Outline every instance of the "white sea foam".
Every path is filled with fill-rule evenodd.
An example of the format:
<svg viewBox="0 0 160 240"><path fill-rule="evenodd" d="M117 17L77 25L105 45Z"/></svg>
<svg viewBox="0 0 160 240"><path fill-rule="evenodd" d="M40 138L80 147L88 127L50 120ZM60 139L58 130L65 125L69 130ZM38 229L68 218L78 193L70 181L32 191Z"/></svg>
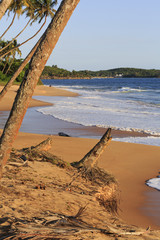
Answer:
<svg viewBox="0 0 160 240"><path fill-rule="evenodd" d="M160 146L160 137L149 136L147 137L133 137L117 138L113 138L114 141L126 142L133 143L142 144L149 145Z"/></svg>
<svg viewBox="0 0 160 240"><path fill-rule="evenodd" d="M159 176L156 178L151 179L146 182L147 185L160 191L160 176Z"/></svg>
<svg viewBox="0 0 160 240"><path fill-rule="evenodd" d="M46 97L46 98L42 97L41 100L45 100L54 103L54 106L38 109L44 114L48 114L60 119L77 123L87 126L91 126L94 125L102 127L113 127L117 129L133 131L145 132L160 135L160 127L159 123L160 115L160 111L153 107L144 106L139 104L136 105L133 101L124 101L119 99L103 98L88 96L83 95L75 98L57 97L50 98ZM152 123L150 122L152 118Z"/></svg>
<svg viewBox="0 0 160 240"><path fill-rule="evenodd" d="M87 126L111 127L115 129L144 132L154 134L160 137L160 126L159 122L160 116L159 85L159 81L155 80L154 81L142 80L120 79L118 82L117 79L107 80L102 79L97 81L96 80L62 81L62 86L59 85L59 81L58 79L56 87L62 87L80 94L80 96L75 98L57 97L43 99L42 97L41 100L45 100L54 103L54 106L46 108L42 108L38 110L44 114L50 114L57 118L71 122L78 123ZM146 141L153 145L160 145L159 138L149 139L147 137ZM135 141L134 139L130 138L130 140ZM141 141L137 137L137 141Z"/></svg>
<svg viewBox="0 0 160 240"><path fill-rule="evenodd" d="M139 89L136 88L124 87L120 88L118 91L114 91L114 93L117 92L123 93L132 92L144 92L147 90L141 89L137 88Z"/></svg>

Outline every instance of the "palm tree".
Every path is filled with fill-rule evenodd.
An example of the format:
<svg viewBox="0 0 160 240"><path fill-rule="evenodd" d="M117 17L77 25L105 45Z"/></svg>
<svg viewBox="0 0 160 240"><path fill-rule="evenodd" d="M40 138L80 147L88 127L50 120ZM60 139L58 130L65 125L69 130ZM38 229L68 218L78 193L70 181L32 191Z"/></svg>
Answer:
<svg viewBox="0 0 160 240"><path fill-rule="evenodd" d="M52 19L56 11L56 10L52 8L57 4L57 0L51 1L53 0L26 0L26 4L25 2L26 7L24 11L24 13L25 11L27 16L31 16L33 19L31 24L36 21L38 21L40 23L46 17L50 16ZM34 18L33 15L33 11L34 13Z"/></svg>
<svg viewBox="0 0 160 240"><path fill-rule="evenodd" d="M32 36L20 44L19 44L18 48L19 47L23 45L35 37L41 30L45 24L47 19L47 17L53 17L56 11L53 7L56 3L57 5L57 0L51 1L53 0L26 0L26 7L23 12L24 13L26 13L26 16L31 18L29 19L31 20L32 18L31 24L38 20L39 20L39 24L44 18L44 22L36 33ZM5 53L0 55L0 58L3 58L8 52Z"/></svg>
<svg viewBox="0 0 160 240"><path fill-rule="evenodd" d="M0 5L0 19L3 17L6 11L10 5L12 1L13 0L1 0Z"/></svg>
<svg viewBox="0 0 160 240"><path fill-rule="evenodd" d="M7 45L2 49L0 49L0 52L7 48L11 43L12 45L12 43L16 38L20 36L21 33L22 35L22 32L26 29L29 24L31 20L30 18L29 20L22 30L10 41L9 41L8 45Z"/></svg>
<svg viewBox="0 0 160 240"><path fill-rule="evenodd" d="M2 175L2 171L3 167L6 163L13 145L14 140L16 137L31 99L40 76L48 59L59 39L59 38L65 27L74 10L78 4L80 0L63 0L58 10L52 20L47 29L43 35L42 39L37 49L30 62L29 69L26 71L25 76L17 93L10 115L4 128L4 130L0 139L0 175Z"/></svg>
<svg viewBox="0 0 160 240"><path fill-rule="evenodd" d="M16 55L16 54L20 56L22 55L22 54L19 48L14 49L16 50L11 51L11 56L9 60L10 60L10 63L8 68L5 73L7 75L15 59ZM18 45L16 40L14 40L13 45L13 46L17 46Z"/></svg>
<svg viewBox="0 0 160 240"><path fill-rule="evenodd" d="M13 45L8 45L8 42L10 41L4 41L0 40L0 48L1 50L2 48L3 52L7 45L8 50L7 48L8 54L6 55L5 56L3 60L4 64L2 71L1 69L2 73L8 74L6 73L10 70L8 68L6 72L5 71L7 64L9 67L10 68L15 58L16 54L20 55L21 57L21 52L19 48L16 48L16 50L9 51L9 48L11 48L11 49L18 46L17 42L15 39L12 44Z"/></svg>
<svg viewBox="0 0 160 240"><path fill-rule="evenodd" d="M19 67L7 83L4 87L0 93L0 102L5 95L12 85L13 83L25 67L29 61L32 57L36 50L41 40L41 37L36 44L30 52L23 61Z"/></svg>
<svg viewBox="0 0 160 240"><path fill-rule="evenodd" d="M9 61L10 55L11 57L11 52L9 50L9 46L7 50L8 51L8 55L7 53L3 58L4 62L4 66L2 70L2 73L4 73L6 67ZM8 41L1 41L0 43L0 47L3 49L7 44L8 46Z"/></svg>
<svg viewBox="0 0 160 240"><path fill-rule="evenodd" d="M40 42L40 40L39 40L27 56L21 64L17 70L4 87L0 93L0 102L5 95L9 89L12 85L13 83L20 73L21 72L32 57L38 46ZM54 2L48 1L47 1L45 13L45 18L46 20L46 16L51 15L49 16L54 15L55 10L54 9L50 9L50 7L54 7L52 6L58 2L56 1L52 1ZM29 0L27 1L26 2L26 7L25 11L27 12L28 16L31 16L33 13L32 9L35 9L35 4L33 7L33 0L31 4L31 1ZM41 2L41 6L39 3L38 7L39 11L42 7L42 0ZM38 10L34 10L37 12ZM41 18L40 21L42 20Z"/></svg>

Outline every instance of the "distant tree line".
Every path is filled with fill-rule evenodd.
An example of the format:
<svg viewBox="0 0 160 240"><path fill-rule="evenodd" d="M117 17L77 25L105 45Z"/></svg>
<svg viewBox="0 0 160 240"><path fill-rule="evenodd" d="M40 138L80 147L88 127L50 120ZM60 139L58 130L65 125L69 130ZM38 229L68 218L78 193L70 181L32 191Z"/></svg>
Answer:
<svg viewBox="0 0 160 240"><path fill-rule="evenodd" d="M107 70L91 71L87 70L75 71L76 70L71 71L61 68L57 67L57 65L52 65L54 66L45 66L41 76L41 79L66 79L64 78L73 79L81 79L100 78L113 78L117 77L117 78L121 77L126 78L160 78L160 70L151 69L151 70L132 68L119 68ZM6 83L17 70L22 63L24 59L17 59L14 57L10 56L9 58L3 59L0 63L0 82L1 84ZM27 64L18 76L15 81L15 83L17 83L21 82L24 76L25 72L29 65L30 64ZM41 81L39 81L39 84L41 84Z"/></svg>
<svg viewBox="0 0 160 240"><path fill-rule="evenodd" d="M118 68L107 70L92 71L86 70L78 71L72 70L74 71L69 71L65 69L61 68L58 68L57 65L53 65L52 67L50 66L45 66L41 76L41 79L47 78L51 79L58 78L108 78L122 77L125 78L159 78L160 76L160 70L150 69L150 70L134 68Z"/></svg>

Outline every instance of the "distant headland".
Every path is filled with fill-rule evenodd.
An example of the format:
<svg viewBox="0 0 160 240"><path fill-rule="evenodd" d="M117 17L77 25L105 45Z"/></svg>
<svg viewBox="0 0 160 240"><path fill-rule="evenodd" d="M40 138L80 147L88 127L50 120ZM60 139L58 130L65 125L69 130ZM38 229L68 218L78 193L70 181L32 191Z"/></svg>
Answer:
<svg viewBox="0 0 160 240"><path fill-rule="evenodd" d="M54 66L45 66L45 67L41 76L41 79L81 79L100 78L160 78L160 70L153 69L149 69L129 68L117 68L108 70L104 70L94 71L86 70L74 71L76 70L71 71L61 68L57 67L57 65L52 65Z"/></svg>

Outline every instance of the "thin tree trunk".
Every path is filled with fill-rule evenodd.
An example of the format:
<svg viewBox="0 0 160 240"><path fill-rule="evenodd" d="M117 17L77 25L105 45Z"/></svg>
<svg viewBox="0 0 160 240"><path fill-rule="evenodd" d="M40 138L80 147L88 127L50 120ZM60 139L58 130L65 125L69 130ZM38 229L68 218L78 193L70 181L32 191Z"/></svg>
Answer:
<svg viewBox="0 0 160 240"><path fill-rule="evenodd" d="M45 21L44 22L38 31L31 37L22 43L18 45L18 46L11 49L7 52L1 55L0 54L0 58L2 58L8 54L10 52L14 50L15 50L23 45L35 37L41 30L45 24L46 22L46 18L45 16Z"/></svg>
<svg viewBox="0 0 160 240"><path fill-rule="evenodd" d="M0 20L2 18L5 13L7 9L10 5L12 1L13 0L1 0L0 5Z"/></svg>
<svg viewBox="0 0 160 240"><path fill-rule="evenodd" d="M32 49L30 52L23 61L17 70L7 83L4 87L0 93L0 102L2 99L8 91L13 84L16 79L25 67L29 61L32 57L36 50L41 40L41 37L36 44Z"/></svg>
<svg viewBox="0 0 160 240"><path fill-rule="evenodd" d="M83 167L85 166L87 168L93 168L97 163L98 158L100 157L106 147L110 142L112 138L111 135L111 128L108 128L107 130L98 143L78 162L75 162L71 164L73 166L77 168Z"/></svg>
<svg viewBox="0 0 160 240"><path fill-rule="evenodd" d="M3 167L6 163L8 158L14 141L17 135L25 114L32 97L35 88L38 82L40 76L48 59L54 48L59 39L59 38L65 27L74 10L78 4L80 0L63 0L60 6L44 34L39 46L36 51L31 60L29 68L25 75L24 79L18 91L11 111L0 140L0 172L2 177L2 171Z"/></svg>
<svg viewBox="0 0 160 240"><path fill-rule="evenodd" d="M10 64L6 72L4 73L7 75L15 59L15 56L14 56L11 63Z"/></svg>
<svg viewBox="0 0 160 240"><path fill-rule="evenodd" d="M4 73L4 71L8 63L8 62L7 60L2 70L3 75Z"/></svg>
<svg viewBox="0 0 160 240"><path fill-rule="evenodd" d="M10 45L16 38L20 36L20 34L24 33L23 32L27 27L31 20L32 19L30 19L25 26L13 39L4 47L0 49L0 53L1 52L9 46L10 46ZM18 45L18 47L19 47L19 46ZM16 48L17 48L17 47L16 46Z"/></svg>
<svg viewBox="0 0 160 240"><path fill-rule="evenodd" d="M8 27L0 37L1 40L2 38L7 32L13 24L14 21L16 16L16 13L15 13L11 22L9 26Z"/></svg>

